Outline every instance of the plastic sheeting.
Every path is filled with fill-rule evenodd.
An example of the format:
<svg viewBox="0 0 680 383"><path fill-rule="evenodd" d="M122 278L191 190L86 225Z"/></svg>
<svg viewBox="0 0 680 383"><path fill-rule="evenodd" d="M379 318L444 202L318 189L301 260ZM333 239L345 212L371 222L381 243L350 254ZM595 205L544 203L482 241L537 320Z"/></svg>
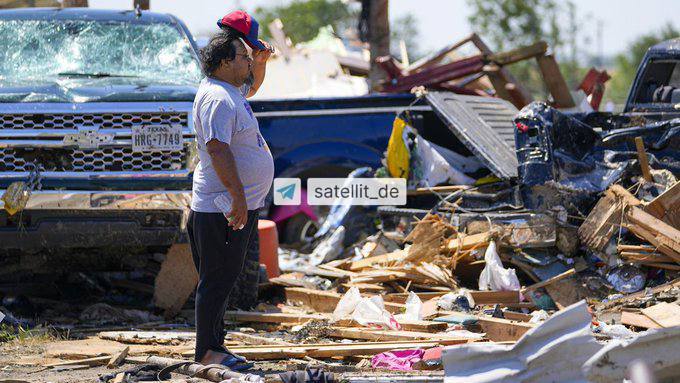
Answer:
<svg viewBox="0 0 680 383"><path fill-rule="evenodd" d="M476 343L446 347L442 356L445 372L444 383L506 382L586 382L581 366L602 347L595 340L590 330L591 318L584 300L555 314L541 325L529 331L514 345L487 343Z"/></svg>

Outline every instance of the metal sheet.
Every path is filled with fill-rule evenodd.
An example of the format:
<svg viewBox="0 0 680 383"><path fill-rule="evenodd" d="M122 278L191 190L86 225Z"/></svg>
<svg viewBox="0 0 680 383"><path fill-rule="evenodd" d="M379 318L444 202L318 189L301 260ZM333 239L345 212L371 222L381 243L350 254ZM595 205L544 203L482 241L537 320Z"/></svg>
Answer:
<svg viewBox="0 0 680 383"><path fill-rule="evenodd" d="M439 117L443 120L460 141L470 150L497 176L502 179L515 178L517 174L518 161L515 154L514 129L513 119L518 111L513 105L503 99L475 96L459 95L448 92L430 92L426 97Z"/></svg>

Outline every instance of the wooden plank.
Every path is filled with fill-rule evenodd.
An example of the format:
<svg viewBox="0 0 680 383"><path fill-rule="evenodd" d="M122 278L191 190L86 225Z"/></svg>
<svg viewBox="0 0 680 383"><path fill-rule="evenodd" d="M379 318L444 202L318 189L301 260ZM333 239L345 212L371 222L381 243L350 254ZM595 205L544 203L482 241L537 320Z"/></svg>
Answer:
<svg viewBox="0 0 680 383"><path fill-rule="evenodd" d="M680 306L674 303L663 302L641 310L642 314L646 316L662 327L668 328L666 327L680 326Z"/></svg>
<svg viewBox="0 0 680 383"><path fill-rule="evenodd" d="M575 106L575 103L571 95L570 90L561 72L558 64L552 54L548 55L542 55L537 57L537 62L545 84L553 98L556 107L561 108L571 108Z"/></svg>
<svg viewBox="0 0 680 383"><path fill-rule="evenodd" d="M680 264L680 231L637 207L632 207L627 210L626 215L628 229L638 236L644 239L657 247L658 251L672 258Z"/></svg>
<svg viewBox="0 0 680 383"><path fill-rule="evenodd" d="M524 322L518 322L506 319L497 318L482 316L478 316L478 323L488 339L495 342L506 341L516 341L529 330L535 327L535 324L532 324Z"/></svg>
<svg viewBox="0 0 680 383"><path fill-rule="evenodd" d="M106 356L101 356L83 359L66 361L61 362L49 363L42 366L46 367L68 366L71 365L82 365L95 366L106 365L111 359L112 355L104 355Z"/></svg>
<svg viewBox="0 0 680 383"><path fill-rule="evenodd" d="M519 303L519 291L469 291L476 304L482 305L489 304L512 304ZM409 293L392 293L383 296L384 302L405 303ZM415 294L423 301L429 300L433 298L438 298L450 292L454 292L454 290L449 291L418 293Z"/></svg>
<svg viewBox="0 0 680 383"><path fill-rule="evenodd" d="M543 41L540 41L528 46L523 46L509 51L488 55L485 57L488 61L493 62L501 66L510 64L545 54L547 50L547 43Z"/></svg>
<svg viewBox="0 0 680 383"><path fill-rule="evenodd" d="M487 304L506 304L519 303L519 291L469 291L476 304L482 305Z"/></svg>
<svg viewBox="0 0 680 383"><path fill-rule="evenodd" d="M447 242L446 247L449 251L463 250L467 250L471 249L475 247L481 248L486 246L489 242L491 238L490 233L486 232L470 235L464 236L459 233L460 237L452 239Z"/></svg>
<svg viewBox="0 0 680 383"><path fill-rule="evenodd" d="M381 255L369 257L356 261L350 263L349 269L353 271L357 271L370 266L403 260L407 255L405 250L398 250L393 252Z"/></svg>
<svg viewBox="0 0 680 383"><path fill-rule="evenodd" d="M625 325L632 326L649 329L658 328L662 327L656 323L645 315L635 313L627 311L623 311L621 314L621 323Z"/></svg>
<svg viewBox="0 0 680 383"><path fill-rule="evenodd" d="M125 359L128 355L130 348L131 347L127 346L117 354L114 354L110 359L107 365L107 368L111 369L116 368L122 364L125 360Z"/></svg>
<svg viewBox="0 0 680 383"><path fill-rule="evenodd" d="M280 339L261 336L254 335L236 331L234 332L228 332L227 335L230 339L245 343L245 344L258 345L266 345L271 344L284 345L289 346L295 344Z"/></svg>
<svg viewBox="0 0 680 383"><path fill-rule="evenodd" d="M420 320L418 321L398 321L402 328L402 330L409 331L413 331L433 333L436 332L444 331L447 329L447 325L444 323L429 321ZM334 324L341 327L366 327L350 319L342 319L334 323Z"/></svg>
<svg viewBox="0 0 680 383"><path fill-rule="evenodd" d="M225 311L224 320L243 322L279 323L295 323L300 324L308 322L310 320L318 320L329 319L326 316L317 314L302 314L280 313L252 312L242 311Z"/></svg>
<svg viewBox="0 0 680 383"><path fill-rule="evenodd" d="M644 147L644 143L643 138L639 136L634 139L635 141L636 149L639 163L643 177L646 182L652 182L653 180L651 173L647 155Z"/></svg>
<svg viewBox="0 0 680 383"><path fill-rule="evenodd" d="M180 311L195 288L198 281L198 274L194 265L190 249L189 244L173 244L167 252L165 259L161 265L161 269L156 277L155 282L153 302L158 307L165 309L165 317L172 317Z"/></svg>
<svg viewBox="0 0 680 383"><path fill-rule="evenodd" d="M504 341L516 341L527 331L536 326L535 324L520 322L499 318L494 318L489 316L477 315L476 318L478 323L488 339L495 342ZM440 311L440 315L469 316L469 314L452 311Z"/></svg>
<svg viewBox="0 0 680 383"><path fill-rule="evenodd" d="M562 273L543 281L534 284L530 286L526 287L521 290L522 294L547 286L555 282L571 276L575 275L576 271L572 268Z"/></svg>
<svg viewBox="0 0 680 383"><path fill-rule="evenodd" d="M286 299L290 302L297 303L313 309L318 312L327 313L333 312L342 295L334 292L307 289L301 288L285 288ZM405 310L405 305L396 303L385 302L385 307L387 311L394 313L398 313Z"/></svg>
<svg viewBox="0 0 680 383"><path fill-rule="evenodd" d="M680 182L676 182L675 184L644 207L644 210L653 216L665 222L675 228L680 230Z"/></svg>
<svg viewBox="0 0 680 383"><path fill-rule="evenodd" d="M529 322L532 318L532 316L528 314L521 313L512 311L504 311L503 314L505 318L506 319L516 321L525 322Z"/></svg>
<svg viewBox="0 0 680 383"><path fill-rule="evenodd" d="M620 185L613 185L605 192L603 197L599 200L586 219L577 231L582 243L592 249L596 250L603 251L613 234L619 230L623 215L623 211L626 206L637 206L641 202Z"/></svg>
<svg viewBox="0 0 680 383"><path fill-rule="evenodd" d="M469 343L470 339L451 336L444 334L436 334L424 332L408 331L380 330L357 328L331 327L327 335L338 338L381 341L404 340L434 340L447 345Z"/></svg>
<svg viewBox="0 0 680 383"><path fill-rule="evenodd" d="M269 345L237 347L229 347L231 351L252 360L263 360L297 358L303 358L307 356L315 358L326 358L359 355L372 355L384 352L398 349L427 348L435 347L442 344L437 341L402 341L380 342L360 342L348 344L339 343L314 344L294 346ZM182 356L189 357L193 356L194 350L188 350L182 353Z"/></svg>
<svg viewBox="0 0 680 383"><path fill-rule="evenodd" d="M519 109L520 109L534 100L533 99L529 91L525 88L518 81L509 71L507 68L500 67L498 71L492 72L487 74L498 96L509 101ZM488 46L475 32L471 36L471 41L483 54L488 55L494 54Z"/></svg>

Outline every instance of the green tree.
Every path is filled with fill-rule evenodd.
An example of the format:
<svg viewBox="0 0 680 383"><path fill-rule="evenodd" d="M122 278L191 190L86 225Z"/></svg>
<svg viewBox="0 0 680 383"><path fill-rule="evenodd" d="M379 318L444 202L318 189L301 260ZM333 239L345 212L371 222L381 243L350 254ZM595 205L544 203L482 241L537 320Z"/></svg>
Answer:
<svg viewBox="0 0 680 383"><path fill-rule="evenodd" d="M672 24L667 24L657 31L642 35L635 39L628 47L625 52L618 54L615 58L615 70L611 74L612 78L607 84L605 98L619 104L625 103L631 86L636 74L639 65L648 49L652 46L660 42L680 36L680 31L674 28Z"/></svg>
<svg viewBox="0 0 680 383"><path fill-rule="evenodd" d="M339 0L295 0L285 6L267 7L257 7L253 15L260 23L260 31L262 38L267 39L271 38L267 25L277 18L282 20L286 34L295 43L305 42L312 39L317 35L320 28L331 24L335 31L340 31L349 23L355 20L353 11L351 7Z"/></svg>
<svg viewBox="0 0 680 383"><path fill-rule="evenodd" d="M472 12L468 19L473 31L477 32L495 51L509 50L524 45L528 45L540 40L546 41L554 52L570 87L577 85L578 78L583 72L577 63L578 41L577 34L578 28L575 7L571 0L560 2L556 0L467 0ZM535 60L530 60L514 64L508 67L518 80L537 98L546 98L547 92ZM565 55L559 54L566 49Z"/></svg>
<svg viewBox="0 0 680 383"><path fill-rule="evenodd" d="M409 59L412 63L422 55L419 46L419 32L417 27L418 21L414 15L410 14L406 14L396 18L390 22L390 29L391 33L390 42L390 50L392 55L401 59L401 54L399 44L402 39L405 43Z"/></svg>

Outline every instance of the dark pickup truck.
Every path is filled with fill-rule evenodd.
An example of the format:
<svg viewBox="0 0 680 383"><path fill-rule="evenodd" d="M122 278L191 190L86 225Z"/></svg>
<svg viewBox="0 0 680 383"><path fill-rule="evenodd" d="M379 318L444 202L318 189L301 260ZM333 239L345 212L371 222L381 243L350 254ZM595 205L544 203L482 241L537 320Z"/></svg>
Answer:
<svg viewBox="0 0 680 383"><path fill-rule="evenodd" d="M647 154L652 169L668 171L678 178L680 173L680 38L656 44L649 49L640 65L630 91L623 113L563 113L542 103L533 103L523 108L515 119L517 159L519 163L518 174L525 206L534 209L548 209L558 205L564 206L574 214L586 214L594 200L592 196L603 191L610 185L626 175L639 175L638 152L636 141L641 141Z"/></svg>
<svg viewBox="0 0 680 383"><path fill-rule="evenodd" d="M0 206L0 252L18 254L46 250L108 248L120 253L122 249L161 250L182 239L182 221L188 205L195 158L191 106L201 74L195 43L185 25L174 16L149 12L95 10L85 8L0 10L0 196L14 183L30 184L30 197L25 208L11 215ZM420 123L434 118L431 107L408 94L334 99L253 101L252 105L274 156L277 177L343 176L360 166L379 167L395 115L407 108Z"/></svg>

